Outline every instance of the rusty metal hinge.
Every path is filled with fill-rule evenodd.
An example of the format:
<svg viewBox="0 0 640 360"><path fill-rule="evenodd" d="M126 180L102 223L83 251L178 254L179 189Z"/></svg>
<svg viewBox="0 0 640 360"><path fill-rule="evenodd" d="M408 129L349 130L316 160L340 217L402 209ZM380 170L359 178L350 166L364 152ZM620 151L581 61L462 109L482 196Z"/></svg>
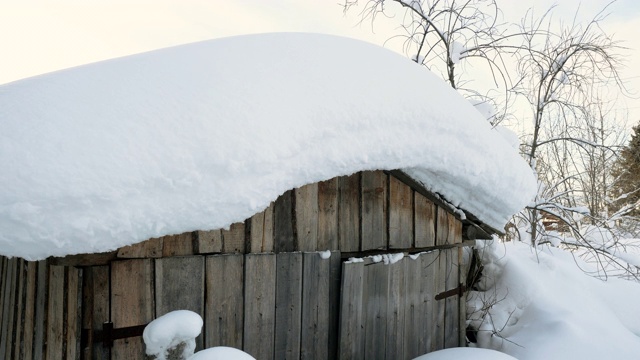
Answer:
<svg viewBox="0 0 640 360"><path fill-rule="evenodd" d="M460 297L462 297L467 289L465 285L461 284L456 288L452 289L451 289L438 294L435 296L435 300L440 300L453 296L457 295Z"/></svg>

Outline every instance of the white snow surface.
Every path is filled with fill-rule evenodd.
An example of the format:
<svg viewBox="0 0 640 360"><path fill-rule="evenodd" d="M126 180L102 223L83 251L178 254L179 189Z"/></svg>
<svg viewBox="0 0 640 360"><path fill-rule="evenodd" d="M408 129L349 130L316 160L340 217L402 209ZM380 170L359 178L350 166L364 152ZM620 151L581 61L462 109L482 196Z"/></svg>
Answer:
<svg viewBox="0 0 640 360"><path fill-rule="evenodd" d="M535 194L536 182L528 166L467 101L434 75L400 55L371 44L335 36L294 33L280 33L234 37L184 45L73 68L0 86L0 169L0 254L34 260L50 256L107 251L155 237L188 231L223 228L263 210L285 190L361 170L400 169L459 207L471 212L489 225L500 229L511 215L521 209Z"/></svg>
<svg viewBox="0 0 640 360"><path fill-rule="evenodd" d="M187 359L189 360L256 360L255 358L248 354L240 350L229 347L219 346L202 350L196 353L192 356Z"/></svg>
<svg viewBox="0 0 640 360"><path fill-rule="evenodd" d="M413 360L490 360L518 360L513 357L508 355L491 349L471 348L450 348L448 349L440 350L423 355L416 358Z"/></svg>
<svg viewBox="0 0 640 360"><path fill-rule="evenodd" d="M149 323L145 328L143 332L143 339L146 344L146 355L155 355L155 359L160 360L165 360L167 356L167 350L172 348L183 342L187 344L183 352L184 358L193 355L196 346L195 339L201 332L203 321L200 315L194 312L187 310L176 310L159 317Z"/></svg>

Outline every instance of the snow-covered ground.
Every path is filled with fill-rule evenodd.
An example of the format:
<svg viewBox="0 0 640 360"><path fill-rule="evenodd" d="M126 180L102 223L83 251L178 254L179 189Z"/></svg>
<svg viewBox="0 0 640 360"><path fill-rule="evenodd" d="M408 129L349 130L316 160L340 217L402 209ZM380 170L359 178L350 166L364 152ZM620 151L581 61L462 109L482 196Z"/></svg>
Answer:
<svg viewBox="0 0 640 360"><path fill-rule="evenodd" d="M484 262L483 277L480 291L470 293L468 308L474 327L478 328L478 346L502 351L521 360L532 359L640 359L640 283L614 278L604 281L588 275L582 269L589 271L594 265L583 261L569 251L543 245L536 250L523 242L502 243L497 241L485 243L479 241L480 253Z"/></svg>
<svg viewBox="0 0 640 360"><path fill-rule="evenodd" d="M74 68L0 86L0 170L0 254L35 259L69 254L107 251L153 237L190 231L222 228L258 213L287 189L363 170L400 168L451 202L499 229L534 196L537 187L532 172L506 140L488 124L478 111L436 76L398 54L364 42L327 35L281 33L235 37L180 46Z"/></svg>

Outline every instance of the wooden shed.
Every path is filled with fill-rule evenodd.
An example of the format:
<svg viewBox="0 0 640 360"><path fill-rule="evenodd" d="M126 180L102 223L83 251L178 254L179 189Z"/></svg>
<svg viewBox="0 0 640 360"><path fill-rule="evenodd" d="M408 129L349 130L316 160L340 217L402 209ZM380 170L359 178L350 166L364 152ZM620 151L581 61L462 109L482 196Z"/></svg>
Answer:
<svg viewBox="0 0 640 360"><path fill-rule="evenodd" d="M293 189L283 194L265 210L227 229L198 231L152 239L108 253L76 255L31 262L16 258L1 258L0 287L0 356L9 359L140 359L145 355L141 331L151 320L172 310L187 309L198 313L205 319L202 334L197 340L198 349L220 345L240 348L259 359L409 359L434 350L465 345L465 287L468 265L463 253L466 234L485 234L493 231L478 222L459 219L448 206L400 171L364 171Z"/></svg>
<svg viewBox="0 0 640 360"><path fill-rule="evenodd" d="M438 349L465 345L465 294L469 264L464 249L475 239L488 238L528 201L537 185L529 167L467 101L435 76L397 54L363 42L318 34L265 34L189 44L71 69L2 86L0 93L2 123L0 161L0 253L14 258L0 257L0 359L143 359L145 350L141 335L145 324L172 310L185 309L199 313L205 321L196 348L224 345L242 349L258 359L408 359Z"/></svg>

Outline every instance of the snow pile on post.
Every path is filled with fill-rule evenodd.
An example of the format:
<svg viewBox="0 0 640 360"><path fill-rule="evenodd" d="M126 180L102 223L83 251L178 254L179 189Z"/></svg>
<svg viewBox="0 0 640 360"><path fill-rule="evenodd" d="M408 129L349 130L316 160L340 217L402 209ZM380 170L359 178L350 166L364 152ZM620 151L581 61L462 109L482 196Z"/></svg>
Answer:
<svg viewBox="0 0 640 360"><path fill-rule="evenodd" d="M189 359L194 353L196 345L195 338L200 335L203 324L203 320L199 314L188 310L176 310L159 317L148 324L143 331L143 337L146 347L146 354L156 360L170 360L169 353L178 352L172 355L179 359Z"/></svg>
<svg viewBox="0 0 640 360"><path fill-rule="evenodd" d="M287 189L363 170L402 169L453 204L468 211L493 228L501 228L510 216L525 206L536 192L535 180L527 165L467 101L430 72L397 54L360 41L324 35L282 33L235 37L179 46L70 69L0 86L0 169L0 253L34 260L50 256L107 251L155 237L189 231L222 228L258 213Z"/></svg>

